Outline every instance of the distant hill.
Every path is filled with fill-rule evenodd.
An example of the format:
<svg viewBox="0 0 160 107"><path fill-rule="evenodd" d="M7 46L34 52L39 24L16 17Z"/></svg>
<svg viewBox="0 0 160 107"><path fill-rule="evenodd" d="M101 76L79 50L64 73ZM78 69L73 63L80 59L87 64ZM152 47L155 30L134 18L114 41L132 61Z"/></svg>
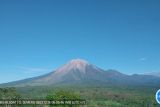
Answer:
<svg viewBox="0 0 160 107"><path fill-rule="evenodd" d="M136 75L138 74L133 75L129 75L123 74L115 70L104 70L92 64L91 64L84 60L80 59L75 59L70 61L61 67L54 71L42 76L31 78L13 82L10 82L5 84L1 84L1 86L13 86L17 87L30 86L51 86L65 84L75 85L73 84L79 85L88 84L109 85L127 85L136 86L140 85L145 86L159 86L160 84L160 77L157 77L149 75Z"/></svg>
<svg viewBox="0 0 160 107"><path fill-rule="evenodd" d="M151 73L146 73L143 75L148 75L153 76L160 77L160 72L149 72Z"/></svg>

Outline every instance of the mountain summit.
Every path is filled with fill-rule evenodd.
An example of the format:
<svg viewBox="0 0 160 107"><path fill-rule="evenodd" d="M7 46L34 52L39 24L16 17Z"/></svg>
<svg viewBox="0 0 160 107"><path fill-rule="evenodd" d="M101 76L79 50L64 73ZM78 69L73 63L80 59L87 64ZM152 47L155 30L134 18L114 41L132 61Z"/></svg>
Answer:
<svg viewBox="0 0 160 107"><path fill-rule="evenodd" d="M75 70L80 71L84 73L86 72L86 67L90 65L87 61L80 59L74 59L72 60L63 66L57 69L55 73L56 74L60 73L59 74L63 73L67 73L71 71L77 71Z"/></svg>
<svg viewBox="0 0 160 107"><path fill-rule="evenodd" d="M56 81L65 83L68 82L80 82L89 81L93 80L93 81L98 79L102 79L102 77L104 77L103 73L105 72L101 69L91 64L84 60L80 59L74 59L70 61L61 67L59 68L54 72L53 71L53 76L55 76L56 80L53 81Z"/></svg>
<svg viewBox="0 0 160 107"><path fill-rule="evenodd" d="M92 64L91 64L84 60L80 59L74 59L72 60L60 67L54 71L49 73L48 74L37 77L27 79L3 84L3 86L16 86L20 87L25 86L39 86L50 85L48 86L61 85L63 84L68 85L66 84L72 85L76 84L77 85L81 84L82 85L87 84L110 85L147 85L152 86L154 85L159 86L160 84L160 78L152 76L142 75L131 75L131 76L123 74L115 70L104 70Z"/></svg>

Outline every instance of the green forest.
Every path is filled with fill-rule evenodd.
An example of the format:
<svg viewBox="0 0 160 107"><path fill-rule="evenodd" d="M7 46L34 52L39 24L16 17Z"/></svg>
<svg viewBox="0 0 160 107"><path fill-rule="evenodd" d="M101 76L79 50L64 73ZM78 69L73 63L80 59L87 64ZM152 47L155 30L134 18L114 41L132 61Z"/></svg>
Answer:
<svg viewBox="0 0 160 107"><path fill-rule="evenodd" d="M53 107L51 106L58 107L159 107L159 106L155 99L155 93L157 89L158 88L149 87L151 88L145 87L112 87L106 86L108 87L90 86L84 86L86 87L81 86L77 87L73 86L66 86L48 87L50 86L42 87L33 87L30 86L26 87L22 87L16 88L12 87L8 88L0 88L0 99L3 100L12 100L31 99L35 99L54 100L68 100L66 99L74 100L74 99L78 100L85 99L86 101L86 105L0 105L2 107Z"/></svg>

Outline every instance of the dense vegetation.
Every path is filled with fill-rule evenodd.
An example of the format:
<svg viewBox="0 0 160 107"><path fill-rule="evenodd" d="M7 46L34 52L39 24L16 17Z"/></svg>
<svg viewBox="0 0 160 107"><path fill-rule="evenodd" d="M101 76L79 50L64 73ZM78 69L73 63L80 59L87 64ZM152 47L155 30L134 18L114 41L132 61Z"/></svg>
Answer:
<svg viewBox="0 0 160 107"><path fill-rule="evenodd" d="M31 99L29 98L38 99L45 99L49 100L54 99L86 99L87 103L87 105L85 106L78 106L81 107L159 107L159 106L155 100L155 93L158 88L154 87L149 87L151 88L145 87L110 87L88 86L82 87L84 86L79 87L71 86L60 87L56 86L58 87L30 87L16 88L18 89L12 88L1 88L0 91L0 95L1 99L5 99L3 98L9 99L22 98L22 99L26 98ZM67 107L79 107L77 106L64 106ZM62 106L57 106L59 107L63 107L64 105Z"/></svg>
<svg viewBox="0 0 160 107"><path fill-rule="evenodd" d="M7 99L8 100L15 99L13 100L17 99L20 99L21 98L20 94L16 91L16 88L12 87L8 88L0 88L0 99L3 100Z"/></svg>

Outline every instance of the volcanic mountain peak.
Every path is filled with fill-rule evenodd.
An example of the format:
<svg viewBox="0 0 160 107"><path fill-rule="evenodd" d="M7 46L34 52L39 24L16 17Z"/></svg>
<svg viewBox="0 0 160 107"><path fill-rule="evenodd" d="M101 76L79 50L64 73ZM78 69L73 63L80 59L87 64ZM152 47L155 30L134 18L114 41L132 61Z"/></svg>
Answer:
<svg viewBox="0 0 160 107"><path fill-rule="evenodd" d="M74 59L72 60L63 66L57 69L55 73L63 73L61 72L65 73L63 72L67 73L68 72L77 70L82 72L85 73L86 69L87 66L90 65L87 61L80 59Z"/></svg>
<svg viewBox="0 0 160 107"><path fill-rule="evenodd" d="M80 65L88 65L88 62L86 60L80 59L74 59L69 62L69 63L73 65L77 65L75 66Z"/></svg>

